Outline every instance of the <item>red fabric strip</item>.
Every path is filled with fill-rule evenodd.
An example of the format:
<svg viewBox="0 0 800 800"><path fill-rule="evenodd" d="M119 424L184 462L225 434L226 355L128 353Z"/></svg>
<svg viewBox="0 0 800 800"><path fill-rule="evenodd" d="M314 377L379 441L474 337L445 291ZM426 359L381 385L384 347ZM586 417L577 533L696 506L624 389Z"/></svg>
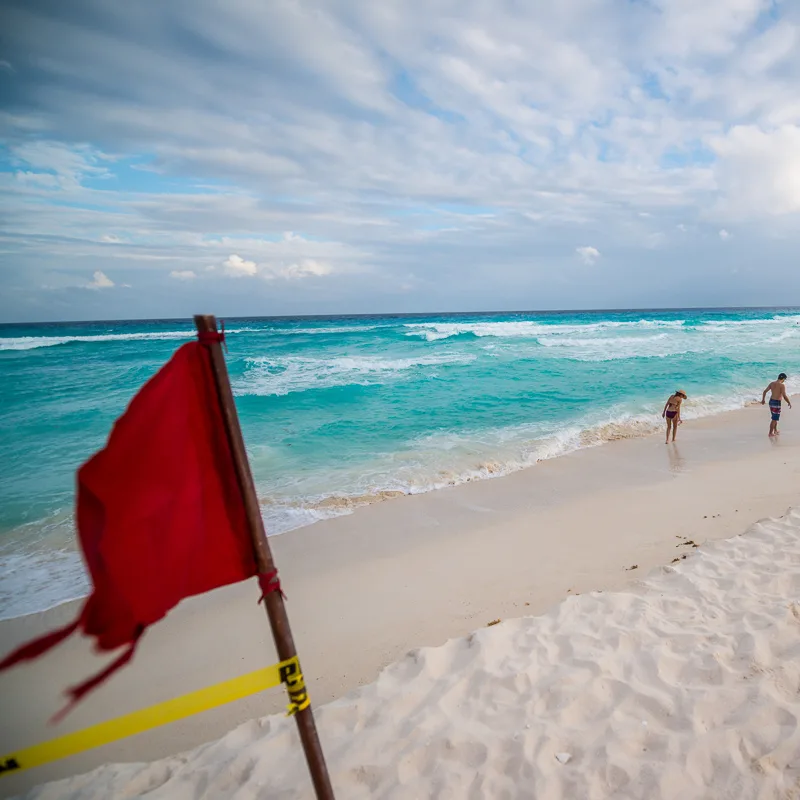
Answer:
<svg viewBox="0 0 800 800"><path fill-rule="evenodd" d="M270 572L265 574L259 573L257 577L262 594L258 602L260 603L265 600L266 595L273 592L279 592L285 601L287 598L282 590L280 581L278 577L278 570L275 569Z"/></svg>
<svg viewBox="0 0 800 800"><path fill-rule="evenodd" d="M198 340L200 344L209 344L216 343L223 344L227 353L227 346L225 336L224 321L221 321L221 332L208 331L198 332Z"/></svg>
<svg viewBox="0 0 800 800"><path fill-rule="evenodd" d="M80 617L73 622L62 628L47 634L19 647L0 662L0 670L4 670L22 661L35 659L70 636L78 627L80 623Z"/></svg>
<svg viewBox="0 0 800 800"><path fill-rule="evenodd" d="M143 628L137 632L134 639L122 654L104 669L82 683L67 690L69 700L68 704L51 718L50 723L54 724L59 722L89 693L105 682L116 672L130 662L135 653L138 642L143 632Z"/></svg>

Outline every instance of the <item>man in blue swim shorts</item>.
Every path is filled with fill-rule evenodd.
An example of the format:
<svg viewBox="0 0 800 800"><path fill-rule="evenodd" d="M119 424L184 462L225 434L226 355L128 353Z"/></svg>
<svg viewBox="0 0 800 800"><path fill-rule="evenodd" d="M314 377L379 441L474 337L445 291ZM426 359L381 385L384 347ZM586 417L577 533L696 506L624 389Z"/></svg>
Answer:
<svg viewBox="0 0 800 800"><path fill-rule="evenodd" d="M780 373L777 380L770 383L764 391L762 395L762 405L765 404L765 400L767 392L771 392L771 397L769 401L769 406L771 414L771 420L769 432L770 437L779 435L778 427L782 406L782 402L784 399L791 410L792 405L785 387L785 382L787 378L786 373Z"/></svg>

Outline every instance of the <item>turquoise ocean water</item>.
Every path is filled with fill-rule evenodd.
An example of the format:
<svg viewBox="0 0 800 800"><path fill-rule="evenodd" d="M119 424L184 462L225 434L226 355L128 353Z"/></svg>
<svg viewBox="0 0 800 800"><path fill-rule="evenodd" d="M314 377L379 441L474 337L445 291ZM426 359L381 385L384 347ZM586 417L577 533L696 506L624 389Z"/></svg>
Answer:
<svg viewBox="0 0 800 800"><path fill-rule="evenodd" d="M497 476L567 452L617 438L640 435L661 427L660 411L667 396L678 387L690 394L685 417L708 415L745 405L782 369L791 375L790 388L800 385L800 310L765 310L539 313L228 320L229 369L269 533L279 534L399 492L422 492L464 481ZM112 424L138 389L193 332L190 320L162 321L0 326L0 618L40 609L85 593L87 584L75 542L72 514L74 471L103 444Z"/></svg>

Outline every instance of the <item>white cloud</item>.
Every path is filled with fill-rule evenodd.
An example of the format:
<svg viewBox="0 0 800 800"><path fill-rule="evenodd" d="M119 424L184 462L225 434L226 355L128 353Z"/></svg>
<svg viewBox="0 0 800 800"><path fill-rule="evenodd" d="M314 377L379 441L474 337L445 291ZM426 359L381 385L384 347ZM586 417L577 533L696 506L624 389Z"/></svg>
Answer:
<svg viewBox="0 0 800 800"><path fill-rule="evenodd" d="M105 234L101 237L101 241L105 243L109 243L116 244L121 243L125 241L116 235L112 234Z"/></svg>
<svg viewBox="0 0 800 800"><path fill-rule="evenodd" d="M784 21L767 30L744 48L741 60L744 71L750 74L764 73L791 55L797 45L799 31L797 26Z"/></svg>
<svg viewBox="0 0 800 800"><path fill-rule="evenodd" d="M265 279L270 280L275 278L294 279L300 279L315 276L323 276L331 274L334 271L330 264L309 258L293 263L277 265L270 265L264 268L262 275Z"/></svg>
<svg viewBox="0 0 800 800"><path fill-rule="evenodd" d="M56 185L63 189L78 189L85 177L103 177L109 174L106 166L96 163L101 160L99 152L86 145L71 146L57 141L38 140L25 142L11 147L12 158L18 163L28 166L31 170L22 170L16 174L20 180L37 182L43 185Z"/></svg>
<svg viewBox="0 0 800 800"><path fill-rule="evenodd" d="M579 255L581 259L585 264L590 265L594 264L601 255L599 250L592 246L582 246L576 248L575 252Z"/></svg>
<svg viewBox="0 0 800 800"><path fill-rule="evenodd" d="M654 30L656 42L662 50L674 56L717 55L726 55L736 47L738 37L755 22L761 12L769 8L771 0L706 0L702 3L697 3L692 0L654 0L654 6L662 13L661 23Z"/></svg>
<svg viewBox="0 0 800 800"><path fill-rule="evenodd" d="M11 63L6 60L0 60L0 71L15 72L15 70Z"/></svg>
<svg viewBox="0 0 800 800"><path fill-rule="evenodd" d="M232 254L224 261L223 266L226 274L235 277L247 277L256 275L257 271L257 266L255 262L246 260L236 254Z"/></svg>
<svg viewBox="0 0 800 800"><path fill-rule="evenodd" d="M728 239L730 237L730 233L725 229L721 229L719 232L719 236L723 241Z"/></svg>
<svg viewBox="0 0 800 800"><path fill-rule="evenodd" d="M93 273L93 279L85 288L96 290L114 287L115 283L111 279L106 276L104 272L98 270Z"/></svg>
<svg viewBox="0 0 800 800"><path fill-rule="evenodd" d="M775 130L767 131L755 125L734 126L725 136L712 137L710 144L719 157L715 170L722 195L717 209L721 214L737 219L751 219L774 215L783 215L800 211L800 125L785 125Z"/></svg>
<svg viewBox="0 0 800 800"><path fill-rule="evenodd" d="M40 173L29 171L17 171L14 178L20 183L26 185L37 185L43 187L54 188L58 188L62 186L62 180L59 176L47 173Z"/></svg>
<svg viewBox="0 0 800 800"><path fill-rule="evenodd" d="M192 270L174 270L169 273L169 277L179 280L185 281L189 280L193 280L197 277L196 273Z"/></svg>

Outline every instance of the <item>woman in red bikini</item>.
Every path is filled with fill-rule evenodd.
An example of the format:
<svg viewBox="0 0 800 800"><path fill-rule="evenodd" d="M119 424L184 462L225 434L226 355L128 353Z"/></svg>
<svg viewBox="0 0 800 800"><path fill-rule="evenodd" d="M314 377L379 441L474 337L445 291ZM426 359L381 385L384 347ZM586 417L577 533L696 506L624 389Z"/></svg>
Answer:
<svg viewBox="0 0 800 800"><path fill-rule="evenodd" d="M667 400L661 417L666 419L666 439L665 443L669 443L670 429L672 432L672 441L675 441L678 425L682 422L680 414L682 402L688 397L683 390L678 390Z"/></svg>

